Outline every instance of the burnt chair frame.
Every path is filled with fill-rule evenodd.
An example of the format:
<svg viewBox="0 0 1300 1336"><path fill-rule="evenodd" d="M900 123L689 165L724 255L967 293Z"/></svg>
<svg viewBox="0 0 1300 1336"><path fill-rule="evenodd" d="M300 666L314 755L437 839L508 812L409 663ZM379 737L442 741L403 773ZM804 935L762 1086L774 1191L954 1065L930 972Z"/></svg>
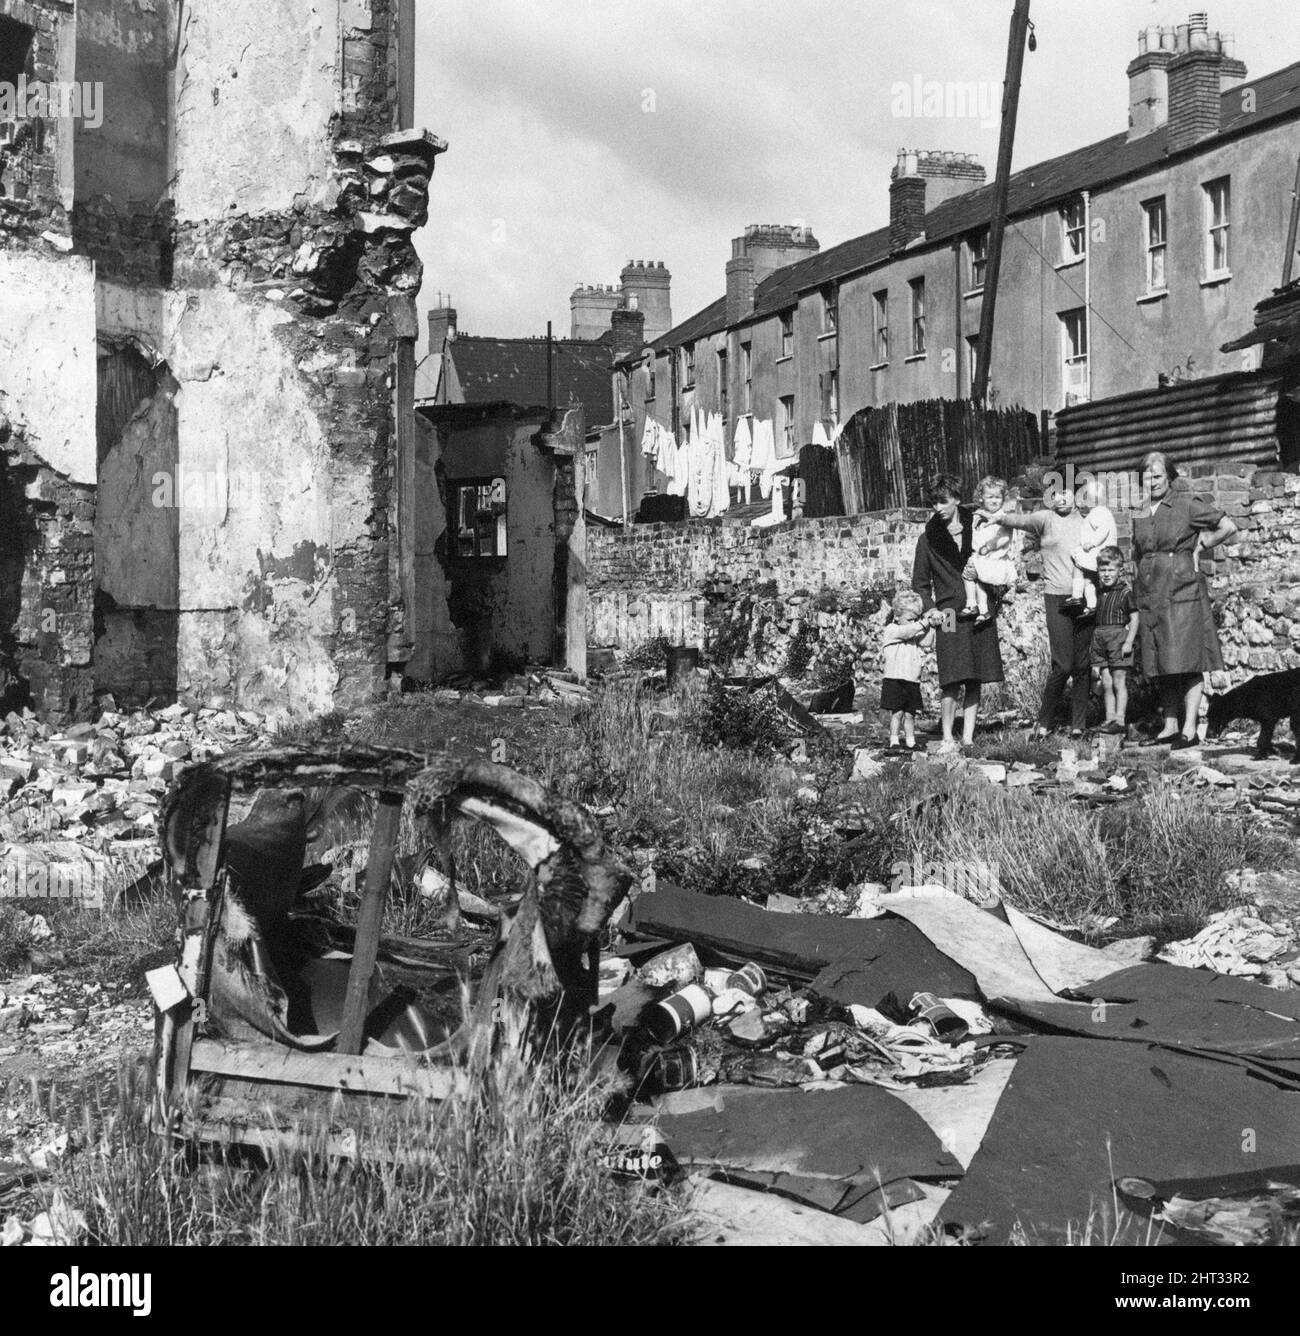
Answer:
<svg viewBox="0 0 1300 1336"><path fill-rule="evenodd" d="M185 1095L204 1074L257 1083L270 1096L283 1087L386 1097L445 1098L468 1069L464 1060L481 1054L490 1038L503 990L529 1003L541 1001L556 981L571 1014L583 1015L595 999L601 930L632 882L631 874L608 854L599 827L586 810L509 768L475 758L467 761L390 748L342 746L327 749L288 747L233 753L186 769L165 797L159 823L164 859L179 918L175 971L185 995L159 1006L151 1122L156 1131L204 1139L239 1140L263 1146L284 1138L252 1127L232 1134L229 1118L216 1127L185 1115ZM302 1051L272 1040L222 1040L207 1034L212 966L229 885L225 837L231 798L265 788L307 788L341 784L375 793L377 803L341 1025L332 1051ZM531 866L524 895L513 912L503 916L498 942L479 985L471 1013L456 1033L434 1051L395 1057L364 1053L367 1006L404 804L409 802L413 816L437 843L456 816L486 822Z"/></svg>

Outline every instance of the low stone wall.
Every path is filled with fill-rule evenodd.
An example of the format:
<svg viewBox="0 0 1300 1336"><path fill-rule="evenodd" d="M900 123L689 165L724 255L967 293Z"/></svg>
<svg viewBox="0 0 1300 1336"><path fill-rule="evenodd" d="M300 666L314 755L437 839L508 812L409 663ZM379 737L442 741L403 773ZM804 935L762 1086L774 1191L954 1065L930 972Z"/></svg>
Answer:
<svg viewBox="0 0 1300 1336"><path fill-rule="evenodd" d="M593 528L588 531L588 644L625 652L660 635L673 643L701 644L738 670L786 672L804 662L816 673L819 659L854 653L862 683L878 675L880 630L888 618L880 599L910 581L913 553L926 513L911 511L792 521L763 530L719 520L637 526L629 533ZM1300 475L1249 465L1197 467L1175 485L1211 496L1239 526L1240 535L1202 562L1210 583L1227 671L1210 679L1216 690L1259 673L1300 666ZM1024 551L1020 587L1001 613L1003 655L1009 678L1033 676L1044 652L1038 558L1033 551ZM1117 511L1120 547L1131 550L1132 513ZM1024 509L1037 504L1029 485L1022 488ZM790 664L794 640L804 642Z"/></svg>

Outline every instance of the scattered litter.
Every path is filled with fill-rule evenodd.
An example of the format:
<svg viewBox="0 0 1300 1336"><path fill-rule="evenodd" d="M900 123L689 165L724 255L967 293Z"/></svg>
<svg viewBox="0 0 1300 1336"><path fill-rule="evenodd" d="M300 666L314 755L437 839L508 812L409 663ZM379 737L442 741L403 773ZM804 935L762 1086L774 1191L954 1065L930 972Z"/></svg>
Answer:
<svg viewBox="0 0 1300 1336"><path fill-rule="evenodd" d="M672 985L679 988L703 978L703 968L693 946L685 943L655 956L636 971L637 978L648 986L658 988Z"/></svg>
<svg viewBox="0 0 1300 1336"><path fill-rule="evenodd" d="M1293 957L1283 963L1280 958L1296 952L1299 945L1294 928L1279 924L1269 924L1259 917L1251 906L1238 906L1213 914L1205 927L1193 937L1168 944L1158 955L1158 960L1191 968L1204 967L1228 975L1256 978L1275 987L1300 987L1300 959Z"/></svg>

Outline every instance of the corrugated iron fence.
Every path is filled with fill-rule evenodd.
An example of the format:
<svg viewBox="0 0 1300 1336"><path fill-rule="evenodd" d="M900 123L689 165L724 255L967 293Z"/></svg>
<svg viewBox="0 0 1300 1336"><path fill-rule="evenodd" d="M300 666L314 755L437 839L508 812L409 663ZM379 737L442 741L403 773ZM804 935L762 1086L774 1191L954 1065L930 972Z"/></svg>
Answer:
<svg viewBox="0 0 1300 1336"><path fill-rule="evenodd" d="M1037 420L1033 414L1020 408L982 409L967 401L941 399L863 408L846 424L833 452L817 446L805 447L800 456L800 476L805 480L805 514L811 517L925 506L928 481L937 473L955 474L969 491L983 475L1013 477L1042 454Z"/></svg>
<svg viewBox="0 0 1300 1336"><path fill-rule="evenodd" d="M1297 379L1293 372L1289 379L1280 372L1246 372L1189 380L1164 388L1139 391L1065 409L1056 418L1056 450L1062 459L1093 470L1137 470L1144 455L1153 450L1164 450L1175 464L1272 463L1291 452L1283 448L1293 433L1287 414L1290 404L1282 392Z"/></svg>

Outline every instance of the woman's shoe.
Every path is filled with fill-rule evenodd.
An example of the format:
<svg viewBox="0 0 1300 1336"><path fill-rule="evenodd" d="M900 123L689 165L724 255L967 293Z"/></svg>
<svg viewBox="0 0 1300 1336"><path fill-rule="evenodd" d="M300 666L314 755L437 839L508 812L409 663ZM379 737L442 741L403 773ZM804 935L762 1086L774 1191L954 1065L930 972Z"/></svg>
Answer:
<svg viewBox="0 0 1300 1336"><path fill-rule="evenodd" d="M1180 734L1171 744L1171 751L1178 751L1200 747L1199 738L1193 737L1189 738Z"/></svg>
<svg viewBox="0 0 1300 1336"><path fill-rule="evenodd" d="M1123 735L1126 731L1126 725L1116 720L1109 720L1101 727L1099 731L1107 734L1116 734Z"/></svg>
<svg viewBox="0 0 1300 1336"><path fill-rule="evenodd" d="M1171 733L1160 735L1142 740L1138 745L1142 747L1167 746L1173 744L1174 741L1183 735L1176 733Z"/></svg>
<svg viewBox="0 0 1300 1336"><path fill-rule="evenodd" d="M1081 729L1072 729L1069 734L1071 741L1081 741L1085 735L1085 730Z"/></svg>

